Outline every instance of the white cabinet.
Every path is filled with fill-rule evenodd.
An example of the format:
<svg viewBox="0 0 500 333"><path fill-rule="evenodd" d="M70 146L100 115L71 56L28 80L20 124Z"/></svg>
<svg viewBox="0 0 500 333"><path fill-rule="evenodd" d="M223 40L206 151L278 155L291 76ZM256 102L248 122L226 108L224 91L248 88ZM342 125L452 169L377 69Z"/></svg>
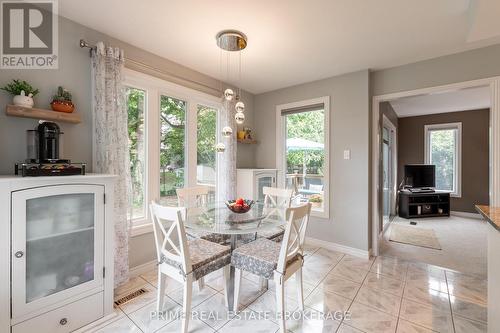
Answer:
<svg viewBox="0 0 500 333"><path fill-rule="evenodd" d="M0 262L0 289L2 293L0 308L6 308L9 301L7 316L3 312L0 318L0 332L9 332L12 325L12 332L32 332L34 327L39 333L60 332L69 332L111 313L113 308L113 240L112 209L113 177L101 175L27 178L0 178L0 212L1 216L0 233L9 243L9 256L2 255Z"/></svg>
<svg viewBox="0 0 500 333"><path fill-rule="evenodd" d="M277 169L237 169L237 196L242 197L246 199L251 199L257 201L264 201L264 196L262 192L263 187L277 187Z"/></svg>

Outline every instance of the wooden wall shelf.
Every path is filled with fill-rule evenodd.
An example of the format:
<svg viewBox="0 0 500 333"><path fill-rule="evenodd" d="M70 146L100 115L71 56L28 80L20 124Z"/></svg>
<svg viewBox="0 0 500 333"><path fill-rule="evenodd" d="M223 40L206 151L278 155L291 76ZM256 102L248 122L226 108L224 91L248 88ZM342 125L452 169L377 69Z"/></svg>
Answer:
<svg viewBox="0 0 500 333"><path fill-rule="evenodd" d="M242 139L237 139L237 142L243 144L257 144L258 142L259 141L246 139L240 140Z"/></svg>
<svg viewBox="0 0 500 333"><path fill-rule="evenodd" d="M81 118L79 113L70 113L58 112L50 110L34 108L28 108L20 106L10 105L6 105L6 113L8 116L12 116L45 120L51 121L72 123L76 124L81 122Z"/></svg>

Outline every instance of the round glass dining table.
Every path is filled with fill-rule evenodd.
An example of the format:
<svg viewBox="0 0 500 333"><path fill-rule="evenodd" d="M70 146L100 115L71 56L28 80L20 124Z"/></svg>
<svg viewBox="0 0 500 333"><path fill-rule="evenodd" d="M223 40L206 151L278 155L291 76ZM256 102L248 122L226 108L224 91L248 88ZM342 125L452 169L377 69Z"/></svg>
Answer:
<svg viewBox="0 0 500 333"><path fill-rule="evenodd" d="M262 202L255 202L247 213L235 213L230 210L224 202L213 202L202 206L192 207L186 207L186 215L184 225L192 230L226 235L230 235L230 239L231 251L236 248L238 236L243 235L254 234L260 231L274 228L286 224L286 207L265 207ZM230 266L229 281L226 281L228 310L232 312L234 303L235 271L234 266Z"/></svg>

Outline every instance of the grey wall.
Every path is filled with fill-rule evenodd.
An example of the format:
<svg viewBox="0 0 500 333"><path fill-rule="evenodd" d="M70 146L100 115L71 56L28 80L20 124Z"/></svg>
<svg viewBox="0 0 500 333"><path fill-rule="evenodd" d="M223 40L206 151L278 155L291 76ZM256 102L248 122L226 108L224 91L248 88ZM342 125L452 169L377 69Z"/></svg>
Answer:
<svg viewBox="0 0 500 333"><path fill-rule="evenodd" d="M404 179L404 164L413 164L424 163L425 140L424 125L457 122L462 122L462 185L461 190L462 194L460 198L451 197L451 210L456 211L475 213L474 204L489 204L489 109L478 110L399 118L398 145L398 184Z"/></svg>
<svg viewBox="0 0 500 333"><path fill-rule="evenodd" d="M371 85L371 91L373 96L385 94L394 92L405 91L478 79L492 77L500 75L500 44L492 46L460 53L441 57L397 67L372 72L370 77Z"/></svg>
<svg viewBox="0 0 500 333"><path fill-rule="evenodd" d="M256 166L260 168L276 168L276 105L330 95L330 219L312 218L308 227L308 236L364 250L369 250L369 214L369 104L369 71L362 71L340 76L256 95L254 99L255 118L254 122L258 137L261 142L257 147L256 154ZM346 148L351 150L351 160L343 160L343 152Z"/></svg>
<svg viewBox="0 0 500 333"><path fill-rule="evenodd" d="M0 70L0 87L4 85L13 79L23 79L40 89L40 94L35 97L35 107L49 108L49 102L58 85L63 85L73 93L73 98L79 112L82 116L82 123L74 125L62 123L59 124L64 132L63 156L74 161L87 162L90 167L92 165L91 100L91 74L90 59L88 51L79 47L79 41L82 37L92 44L101 41L123 48L127 59L126 66L173 82L208 93L215 94L221 83L215 79L163 58L61 17L59 23L59 70ZM0 120L0 174L13 174L13 164L26 159L26 130L34 128L38 121L14 117L8 117L1 110ZM152 233L134 237L130 241L130 263L131 267L153 260L155 255ZM254 163L255 145L239 145L238 166L245 167L251 167ZM245 112L247 119L245 126L253 127L253 95L243 91L243 100L246 106ZM12 96L0 90L0 107L4 108L6 104L11 103Z"/></svg>

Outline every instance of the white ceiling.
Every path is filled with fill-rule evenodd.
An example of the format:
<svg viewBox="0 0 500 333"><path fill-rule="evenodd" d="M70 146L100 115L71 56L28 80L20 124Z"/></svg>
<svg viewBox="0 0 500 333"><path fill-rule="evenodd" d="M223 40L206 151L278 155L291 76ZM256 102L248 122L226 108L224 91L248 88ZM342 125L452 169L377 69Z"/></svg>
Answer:
<svg viewBox="0 0 500 333"><path fill-rule="evenodd" d="M490 91L489 87L480 87L476 88L472 88L433 94L410 97L401 98L390 102L398 117L404 117L453 112L489 108L491 104L490 97Z"/></svg>
<svg viewBox="0 0 500 333"><path fill-rule="evenodd" d="M259 93L362 69L380 69L467 50L499 42L500 28L498 24L483 24L486 20L497 23L500 10L500 0L379 0L375 1L359 0L255 0L251 1L203 0L65 0L59 2L59 11L61 15L139 47L214 77L227 80L221 73L219 62L220 52L216 45L214 37L219 30L231 28L243 31L248 37L248 47L243 52L242 88L254 93ZM478 7L477 3L489 4ZM496 11L492 18L492 9Z"/></svg>

